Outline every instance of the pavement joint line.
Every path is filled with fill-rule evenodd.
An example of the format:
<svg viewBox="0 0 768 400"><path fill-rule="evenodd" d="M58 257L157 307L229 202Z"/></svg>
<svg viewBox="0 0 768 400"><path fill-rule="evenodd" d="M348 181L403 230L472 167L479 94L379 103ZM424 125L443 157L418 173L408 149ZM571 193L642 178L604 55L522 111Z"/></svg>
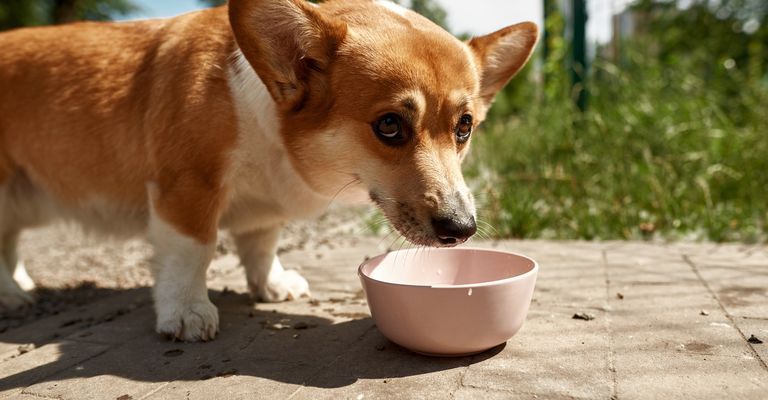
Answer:
<svg viewBox="0 0 768 400"><path fill-rule="evenodd" d="M459 375L457 388L453 390L450 394L451 399L456 397L456 392L462 388L467 386L464 383L464 379L466 375L469 371L471 364L467 364L469 365L465 366Z"/></svg>
<svg viewBox="0 0 768 400"><path fill-rule="evenodd" d="M32 392L28 392L27 393L26 388L19 392L21 394L43 399L55 399L60 400L63 398L60 396L48 396L41 394Z"/></svg>
<svg viewBox="0 0 768 400"><path fill-rule="evenodd" d="M609 352L608 365L609 372L611 376L611 383L612 387L611 392L611 400L618 400L618 385L617 374L615 364L616 360L614 340L614 333L611 324L610 314L606 309L606 314L604 320L604 324L608 334L608 348ZM605 282L606 306L610 308L610 302L613 297L611 296L609 266L607 258L607 250L603 249L601 252Z"/></svg>
<svg viewBox="0 0 768 400"><path fill-rule="evenodd" d="M137 400L142 400L150 398L150 396L152 396L168 386L172 383L176 382L176 380L175 379L166 382L142 396Z"/></svg>
<svg viewBox="0 0 768 400"><path fill-rule="evenodd" d="M700 352L694 351L689 351L685 353L680 352L680 354L685 354L686 356L697 357L712 357L720 359L731 359L740 360L744 359L744 355L721 354ZM661 350L642 348L637 348L634 350L640 350L647 354L655 354L659 355L670 354L670 350Z"/></svg>
<svg viewBox="0 0 768 400"><path fill-rule="evenodd" d="M741 319L754 320L759 320L768 321L768 317L761 317L743 316L739 316L737 317Z"/></svg>
<svg viewBox="0 0 768 400"><path fill-rule="evenodd" d="M722 303L708 283L703 277L693 261L690 258L687 254L683 254L682 257L686 263L687 263L698 278L701 283L717 303L721 310L737 331L744 341L752 354L758 361L762 368L768 373L768 365L765 360L763 360L752 344L747 340L747 336L745 334L736 322L735 318L730 313Z"/></svg>
<svg viewBox="0 0 768 400"><path fill-rule="evenodd" d="M553 393L540 393L524 391L499 389L468 384L462 386L465 388L476 389L492 392L510 394L523 395L534 396L537 398L541 398L545 399L548 398L553 397ZM581 397L558 393L556 396L558 399L577 400L593 400L589 397Z"/></svg>

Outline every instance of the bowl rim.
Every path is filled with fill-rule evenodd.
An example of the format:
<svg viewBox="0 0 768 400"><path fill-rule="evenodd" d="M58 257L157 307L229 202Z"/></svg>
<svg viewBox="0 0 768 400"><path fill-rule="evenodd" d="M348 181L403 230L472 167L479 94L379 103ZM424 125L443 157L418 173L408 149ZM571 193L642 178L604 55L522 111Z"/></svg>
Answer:
<svg viewBox="0 0 768 400"><path fill-rule="evenodd" d="M442 284L430 285L422 285L390 282L376 279L362 272L364 267L372 261L390 254L414 250L413 248L397 250L380 254L363 261L358 267L358 276L365 280L392 286L438 289L461 289L497 286L518 280L522 280L531 275L537 274L539 267L538 261L528 256L518 253L504 250L483 248L479 247L453 247L451 248L433 248L433 250L444 251L479 251L493 253L500 253L520 257L528 260L533 263L533 267L527 272L507 278L483 282L457 285Z"/></svg>

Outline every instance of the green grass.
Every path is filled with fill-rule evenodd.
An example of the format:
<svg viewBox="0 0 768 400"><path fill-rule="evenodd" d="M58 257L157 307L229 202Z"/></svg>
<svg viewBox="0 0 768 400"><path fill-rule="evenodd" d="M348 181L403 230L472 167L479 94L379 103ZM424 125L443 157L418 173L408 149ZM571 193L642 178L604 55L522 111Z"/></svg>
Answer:
<svg viewBox="0 0 768 400"><path fill-rule="evenodd" d="M492 115L475 137L471 156L466 169L479 200L479 217L493 225L496 236L517 238L622 239L654 238L765 242L768 217L768 90L765 83L748 82L736 67L728 71L722 65L717 71L722 77L716 81L697 76L683 63L674 66L662 65L638 56L621 69L603 61L594 65L589 110L582 114L576 110L557 82L544 89L533 82L516 83L529 86L527 107L515 116Z"/></svg>

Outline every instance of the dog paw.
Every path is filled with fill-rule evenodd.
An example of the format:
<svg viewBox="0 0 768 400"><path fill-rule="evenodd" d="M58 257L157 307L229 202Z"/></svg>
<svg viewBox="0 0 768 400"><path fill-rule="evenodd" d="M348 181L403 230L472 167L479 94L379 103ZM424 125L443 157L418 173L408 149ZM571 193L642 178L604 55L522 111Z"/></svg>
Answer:
<svg viewBox="0 0 768 400"><path fill-rule="evenodd" d="M4 312L8 312L20 310L30 306L34 303L34 296L22 290L14 285L14 286L0 290L0 311Z"/></svg>
<svg viewBox="0 0 768 400"><path fill-rule="evenodd" d="M301 276L296 270L286 270L275 274L271 274L265 285L257 285L255 292L255 296L259 300L265 302L279 302L297 299L301 297L310 297L309 285L306 279ZM254 291L252 287L252 295Z"/></svg>
<svg viewBox="0 0 768 400"><path fill-rule="evenodd" d="M157 305L158 313L157 332L170 339L189 342L213 340L218 332L219 321L218 310L207 298L203 301L198 301L187 304L169 305Z"/></svg>

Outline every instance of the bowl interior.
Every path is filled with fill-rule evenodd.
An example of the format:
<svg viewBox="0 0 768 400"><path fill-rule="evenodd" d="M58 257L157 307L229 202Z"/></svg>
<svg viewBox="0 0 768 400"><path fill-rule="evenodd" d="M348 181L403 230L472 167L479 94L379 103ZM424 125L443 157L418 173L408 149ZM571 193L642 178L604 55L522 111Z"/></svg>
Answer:
<svg viewBox="0 0 768 400"><path fill-rule="evenodd" d="M425 249L421 248L397 251L384 254L373 258L364 263L360 269L361 274L375 280L394 284L437 287L487 284L516 277L532 271L537 264L531 259L517 254L494 250L465 248Z"/></svg>

